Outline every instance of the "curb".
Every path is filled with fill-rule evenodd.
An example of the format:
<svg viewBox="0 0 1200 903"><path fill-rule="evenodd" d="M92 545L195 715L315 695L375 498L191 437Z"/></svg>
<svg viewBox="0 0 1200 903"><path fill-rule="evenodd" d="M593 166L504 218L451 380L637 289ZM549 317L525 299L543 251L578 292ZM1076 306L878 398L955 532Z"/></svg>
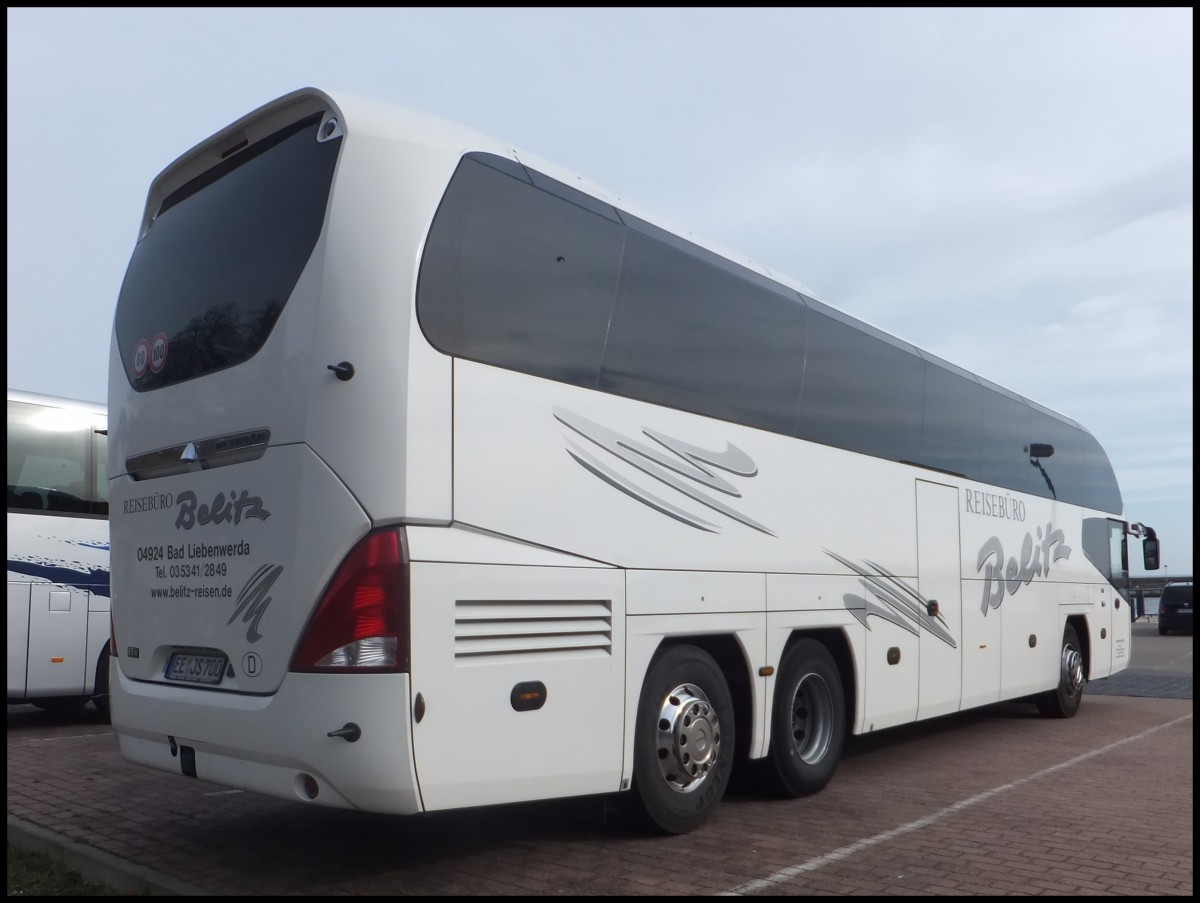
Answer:
<svg viewBox="0 0 1200 903"><path fill-rule="evenodd" d="M147 868L135 865L103 851L71 840L59 834L29 823L9 814L7 821L7 841L19 849L46 855L75 871L85 880L101 882L123 895L159 896L163 895L210 896L211 892Z"/></svg>

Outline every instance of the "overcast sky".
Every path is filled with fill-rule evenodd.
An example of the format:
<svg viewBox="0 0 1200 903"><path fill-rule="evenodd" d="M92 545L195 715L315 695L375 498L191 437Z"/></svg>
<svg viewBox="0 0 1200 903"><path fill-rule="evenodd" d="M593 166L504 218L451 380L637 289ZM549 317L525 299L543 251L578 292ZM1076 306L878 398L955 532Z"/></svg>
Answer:
<svg viewBox="0 0 1200 903"><path fill-rule="evenodd" d="M1193 9L822 10L818 9L9 9L8 25L8 386L104 402L112 315L151 180L163 167L211 133L273 98L303 86L342 90L418 108L463 123L572 170L641 207L805 284L817 298L1077 420L1098 438L1114 463L1129 517L1158 529L1168 575L1191 574L1193 537Z"/></svg>

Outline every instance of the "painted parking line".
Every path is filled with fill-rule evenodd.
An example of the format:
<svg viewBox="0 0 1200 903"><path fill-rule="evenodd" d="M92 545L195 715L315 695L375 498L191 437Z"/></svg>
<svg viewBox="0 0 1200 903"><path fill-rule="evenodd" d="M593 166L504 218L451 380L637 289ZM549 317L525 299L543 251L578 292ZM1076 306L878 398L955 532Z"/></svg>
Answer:
<svg viewBox="0 0 1200 903"><path fill-rule="evenodd" d="M81 739L89 739L99 737L110 736L114 733L112 730L95 733L72 735L65 735L49 737L34 737L28 738L29 742L34 743L56 743L61 741Z"/></svg>
<svg viewBox="0 0 1200 903"><path fill-rule="evenodd" d="M716 895L723 896L740 896L765 890L802 874L815 872L827 866L849 858L863 851L930 825L1005 792L1104 754L1128 743L1141 740L1157 732L1192 719L1192 713L1075 757L1015 781L985 791L946 807L930 815L779 871L767 877L746 883Z"/></svg>

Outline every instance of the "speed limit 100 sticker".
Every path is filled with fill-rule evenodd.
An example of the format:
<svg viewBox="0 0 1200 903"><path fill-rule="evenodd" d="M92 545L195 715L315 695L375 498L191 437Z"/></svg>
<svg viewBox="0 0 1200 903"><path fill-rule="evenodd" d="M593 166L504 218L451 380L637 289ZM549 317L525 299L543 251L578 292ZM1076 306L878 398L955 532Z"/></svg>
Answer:
<svg viewBox="0 0 1200 903"><path fill-rule="evenodd" d="M161 372L165 363L168 347L168 341L166 335L160 332L155 337L150 347L149 362L150 369L155 373Z"/></svg>
<svg viewBox="0 0 1200 903"><path fill-rule="evenodd" d="M133 370L135 377L139 378L145 375L149 363L150 355L150 351L148 342L144 338L138 342L133 355Z"/></svg>

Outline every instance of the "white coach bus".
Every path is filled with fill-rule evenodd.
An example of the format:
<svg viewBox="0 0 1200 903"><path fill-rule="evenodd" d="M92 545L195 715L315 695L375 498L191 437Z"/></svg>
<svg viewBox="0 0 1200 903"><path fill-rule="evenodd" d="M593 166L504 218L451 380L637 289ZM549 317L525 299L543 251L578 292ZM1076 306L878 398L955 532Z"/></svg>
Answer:
<svg viewBox="0 0 1200 903"><path fill-rule="evenodd" d="M49 711L64 712L81 709L90 699L103 714L108 713L110 606L107 452L107 419L104 405L8 388L7 398L8 503L7 512L7 703L32 704Z"/></svg>
<svg viewBox="0 0 1200 903"><path fill-rule="evenodd" d="M421 114L305 88L264 105L181 156L153 181L115 314L110 376L114 620L113 721L124 757L140 764L309 804L402 814L573 795L616 794L655 831L690 832L713 813L735 768L751 768L786 796L812 793L830 781L846 737L1005 700L1028 699L1053 717L1074 715L1086 684L1129 665L1130 619L1122 593L1130 534L1156 552L1157 538L1122 519L1122 499L1104 450L1080 425L823 304L797 284L662 225L610 194L505 144Z"/></svg>

